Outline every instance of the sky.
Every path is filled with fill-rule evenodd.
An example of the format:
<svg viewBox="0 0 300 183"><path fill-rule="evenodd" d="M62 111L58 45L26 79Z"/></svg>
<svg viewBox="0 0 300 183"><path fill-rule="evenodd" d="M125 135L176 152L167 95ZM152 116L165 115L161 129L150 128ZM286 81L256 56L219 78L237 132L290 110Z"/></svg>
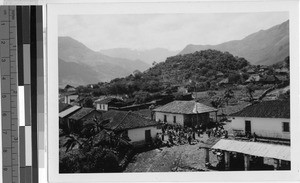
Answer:
<svg viewBox="0 0 300 183"><path fill-rule="evenodd" d="M233 40L240 40L247 36L260 30L264 30L281 23L289 19L288 12L265 12L263 13L216 13L182 14L151 14L95 15L60 15L58 19L58 35L71 37L81 42L94 51L98 51L103 49L120 48L127 48L139 50L143 50L157 48L165 48L171 50L181 50L188 44L204 45L208 44L213 45Z"/></svg>

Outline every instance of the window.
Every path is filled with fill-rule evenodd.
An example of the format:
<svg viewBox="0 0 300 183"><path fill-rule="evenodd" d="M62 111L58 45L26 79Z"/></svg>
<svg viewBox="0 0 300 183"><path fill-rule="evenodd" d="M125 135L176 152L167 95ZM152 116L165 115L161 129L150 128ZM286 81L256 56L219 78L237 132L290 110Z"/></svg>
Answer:
<svg viewBox="0 0 300 183"><path fill-rule="evenodd" d="M173 116L173 122L176 123L176 116Z"/></svg>
<svg viewBox="0 0 300 183"><path fill-rule="evenodd" d="M283 132L290 132L289 122L284 122L282 123L283 125Z"/></svg>
<svg viewBox="0 0 300 183"><path fill-rule="evenodd" d="M164 115L164 122L167 122L167 117L168 116Z"/></svg>

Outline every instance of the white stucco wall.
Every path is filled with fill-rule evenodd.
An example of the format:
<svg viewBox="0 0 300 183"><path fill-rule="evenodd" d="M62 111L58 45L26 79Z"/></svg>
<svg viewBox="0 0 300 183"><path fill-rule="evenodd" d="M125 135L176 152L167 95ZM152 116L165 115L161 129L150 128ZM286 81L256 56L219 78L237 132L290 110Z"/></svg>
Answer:
<svg viewBox="0 0 300 183"><path fill-rule="evenodd" d="M283 122L289 122L290 124L290 119L280 118L253 118L239 117L235 117L233 118L232 119L231 126L233 130L241 130L245 133L245 121L247 120L251 121L251 132L253 135L254 131L258 136L268 137L279 138L290 139L290 132L283 132Z"/></svg>
<svg viewBox="0 0 300 183"><path fill-rule="evenodd" d="M156 137L157 133L161 132L161 131L159 128L158 130L156 126L149 126L151 127L140 128L132 129L128 130L128 136L131 140L131 142L135 142L144 141L145 139L145 131L147 130L151 130L151 137L154 138Z"/></svg>
<svg viewBox="0 0 300 183"><path fill-rule="evenodd" d="M101 104L97 103L96 106L96 108L97 110L108 111L108 105L106 104Z"/></svg>
<svg viewBox="0 0 300 183"><path fill-rule="evenodd" d="M65 103L70 104L72 99L73 100L75 101L78 97L78 95L67 95L69 96L65 96Z"/></svg>
<svg viewBox="0 0 300 183"><path fill-rule="evenodd" d="M184 115L182 114L175 114L169 113L155 112L155 120L158 121L159 121L159 120L163 122L164 120L164 115L168 116L167 117L167 123L172 124L174 124L174 116L176 116L176 124L179 124L183 126L184 124Z"/></svg>

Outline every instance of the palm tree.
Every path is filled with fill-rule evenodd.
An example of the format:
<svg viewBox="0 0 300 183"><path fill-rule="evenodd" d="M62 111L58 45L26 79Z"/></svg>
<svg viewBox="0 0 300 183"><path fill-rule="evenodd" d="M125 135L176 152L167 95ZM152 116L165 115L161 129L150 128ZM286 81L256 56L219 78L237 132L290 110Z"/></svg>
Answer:
<svg viewBox="0 0 300 183"><path fill-rule="evenodd" d="M71 150L72 150L77 144L79 148L82 149L84 144L84 141L78 137L79 136L72 134L68 134L70 135L66 135L67 140L64 144L63 147L67 148L66 149L65 153L66 152L67 152Z"/></svg>
<svg viewBox="0 0 300 183"><path fill-rule="evenodd" d="M85 121L83 124L83 128L81 132L82 135L88 138L93 136L100 132L104 127L103 126L103 122L105 122L96 116L93 117L95 118Z"/></svg>

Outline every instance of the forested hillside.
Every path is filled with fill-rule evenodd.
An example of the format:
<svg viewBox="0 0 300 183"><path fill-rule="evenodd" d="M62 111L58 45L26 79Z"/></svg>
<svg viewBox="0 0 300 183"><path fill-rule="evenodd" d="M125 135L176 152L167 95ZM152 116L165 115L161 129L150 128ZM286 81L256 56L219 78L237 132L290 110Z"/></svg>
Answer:
<svg viewBox="0 0 300 183"><path fill-rule="evenodd" d="M191 54L179 55L167 58L166 62L159 63L142 73L142 72L137 71L130 75L124 78L116 78L109 83L101 84L97 90L98 94L123 94L134 95L138 92L147 92L152 93L164 91L168 91L177 86L184 86L193 90L203 90L213 88L217 86L217 82L227 77L236 80L233 82L241 82L243 75L239 74L240 70L250 66L248 61L243 58L236 57L229 53L213 50L206 50L204 51L196 52ZM220 73L222 73L221 77L216 76Z"/></svg>

